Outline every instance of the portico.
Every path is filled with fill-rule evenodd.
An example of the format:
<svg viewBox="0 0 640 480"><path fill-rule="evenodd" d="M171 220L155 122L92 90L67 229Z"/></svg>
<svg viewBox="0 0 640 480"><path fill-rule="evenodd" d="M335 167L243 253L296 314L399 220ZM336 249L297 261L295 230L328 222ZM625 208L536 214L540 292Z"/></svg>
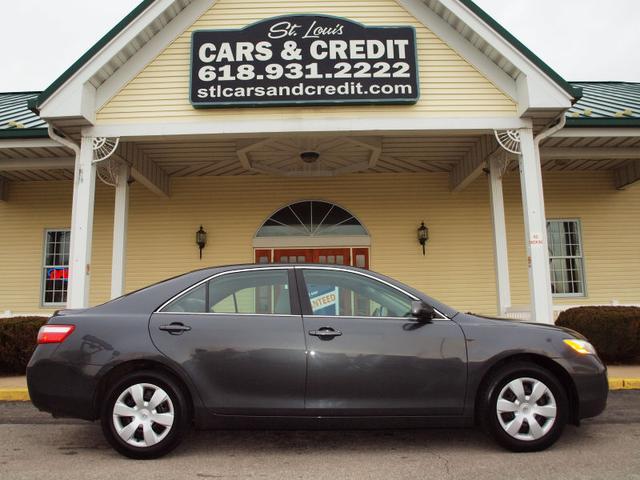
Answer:
<svg viewBox="0 0 640 480"><path fill-rule="evenodd" d="M127 172L131 167L124 152L135 152L155 163L171 176L197 176L245 174L268 174L295 179L332 177L351 174L358 171L369 171L371 175L384 172L411 173L422 175L432 172L446 173L452 185L460 168L459 153L468 150L466 156L479 155L476 161L482 166L489 162L493 165L506 165L512 153L506 152L490 134L480 135L475 132L462 132L444 137L426 132L405 137L397 137L389 135L348 137L336 136L336 132L315 132L314 136L301 135L260 139L237 139L233 142L198 139L190 137L186 143L178 136L158 142L153 137L131 144L120 137L121 146L110 169L118 171L115 179L114 234L112 262L112 297L123 293L125 270L129 176ZM546 229L542 191L540 163L531 128L519 131L524 149L521 155L517 155L521 171L522 199L526 206L524 220L528 233L531 261L530 288L533 316L552 319L552 302L547 250L538 246L546 243ZM504 206L497 200L502 194L502 175L491 173L490 188L494 199L492 211L494 241L496 245L496 276L499 281L497 290L504 313L510 305L508 261ZM90 258L85 250L74 246L91 244L91 226L72 229L71 266L69 289L69 304L77 308L87 305L89 282L91 277ZM85 162L75 184L74 203L79 211L94 201L96 167L91 154ZM230 143L235 144L235 151L231 151L229 164L198 161L199 152L223 147ZM320 150L321 163L312 167L302 164L297 157L307 144L309 150ZM438 159L431 163L413 159L409 149L418 149L422 158L431 156ZM91 211L87 208L83 217L86 225L90 225ZM85 136L86 149L92 149L93 139ZM460 182L469 181L467 177L458 177ZM541 267L534 270L537 261ZM396 152L390 153L391 148L396 148ZM318 242L317 247L326 246ZM539 290L548 294L537 294Z"/></svg>

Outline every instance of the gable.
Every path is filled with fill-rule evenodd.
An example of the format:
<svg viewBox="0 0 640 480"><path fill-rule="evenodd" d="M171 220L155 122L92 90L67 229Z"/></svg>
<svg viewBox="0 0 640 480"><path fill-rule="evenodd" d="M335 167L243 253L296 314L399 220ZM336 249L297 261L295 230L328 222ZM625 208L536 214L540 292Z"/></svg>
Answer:
<svg viewBox="0 0 640 480"><path fill-rule="evenodd" d="M325 118L369 115L402 117L487 117L514 116L517 111L516 103L394 0L332 0L321 2L314 0L281 1L219 0L98 110L96 119L99 124L133 122L217 121L226 118L271 118L275 116L294 117L317 115ZM283 15L315 13L347 18L369 26L387 26L410 25L416 29L421 94L418 103L408 106L392 106L384 105L299 108L301 107L276 107L256 109L229 108L210 110L194 109L189 100L189 78L191 34L194 30L242 28L264 19Z"/></svg>

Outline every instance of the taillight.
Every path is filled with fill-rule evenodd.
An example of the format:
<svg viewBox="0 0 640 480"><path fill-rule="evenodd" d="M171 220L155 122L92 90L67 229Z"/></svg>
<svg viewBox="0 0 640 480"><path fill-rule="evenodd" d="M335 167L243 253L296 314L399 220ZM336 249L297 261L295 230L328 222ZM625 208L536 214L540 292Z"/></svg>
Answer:
<svg viewBox="0 0 640 480"><path fill-rule="evenodd" d="M75 327L74 325L45 325L40 328L37 338L37 343L40 344L61 343L74 331Z"/></svg>

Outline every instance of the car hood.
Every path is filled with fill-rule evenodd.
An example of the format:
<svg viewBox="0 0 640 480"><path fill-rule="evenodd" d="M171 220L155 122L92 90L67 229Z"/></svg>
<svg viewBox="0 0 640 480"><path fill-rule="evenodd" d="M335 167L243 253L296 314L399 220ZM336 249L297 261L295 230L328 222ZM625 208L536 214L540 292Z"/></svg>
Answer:
<svg viewBox="0 0 640 480"><path fill-rule="evenodd" d="M521 326L525 328L530 328L541 329L564 333L576 338L587 340L583 335L576 331L568 328L556 325L526 321L515 319L499 317L494 317L472 313L468 313L464 316L473 318L482 323L486 322L488 324L505 323L513 325L515 327Z"/></svg>

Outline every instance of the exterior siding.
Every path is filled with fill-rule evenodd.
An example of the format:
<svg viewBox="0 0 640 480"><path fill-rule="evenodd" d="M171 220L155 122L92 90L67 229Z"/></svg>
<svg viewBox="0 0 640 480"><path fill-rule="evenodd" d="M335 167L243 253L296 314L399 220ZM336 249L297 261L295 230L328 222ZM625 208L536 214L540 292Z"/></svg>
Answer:
<svg viewBox="0 0 640 480"><path fill-rule="evenodd" d="M516 112L516 104L453 50L393 0L299 0L293 1L219 0L195 24L176 39L157 57L97 112L97 123L200 121L220 121L231 118L243 118L248 119L309 116L344 117L368 115L386 116L432 116L459 117L482 116L513 116ZM362 106L295 108L196 110L189 103L189 76L191 31L199 29L241 28L257 21L275 16L300 13L318 13L344 17L369 25L411 25L416 27L421 86L421 99L415 106Z"/></svg>
<svg viewBox="0 0 640 480"><path fill-rule="evenodd" d="M46 229L69 229L71 224L71 206L73 190L72 181L42 181L40 182L15 182L10 185L9 202L0 202L0 314L8 310L25 313L50 312L53 308L43 308L40 303L41 299L44 242ZM112 190L100 184L97 189L94 227L92 276L95 287L91 299L92 305L103 301L109 296L110 288L111 248L112 244L114 195Z"/></svg>
<svg viewBox="0 0 640 480"><path fill-rule="evenodd" d="M322 199L339 204L357 216L371 233L371 268L400 279L461 310L495 314L495 288L491 225L487 181L483 176L461 193L450 193L447 174L363 174L344 177L294 180L262 176L178 178L172 180L172 198L161 199L138 184L133 184L131 194L127 262L127 291L205 265L253 262L252 239L263 221L280 206L304 199ZM640 187L617 192L613 187L610 173L546 173L545 184L548 218L577 218L581 219L588 297L556 300L556 304L605 303L640 303L640 223L631 221L640 209ZM12 183L8 202L0 202L0 311L35 312L39 310L43 242L45 228L64 228L70 225L71 182ZM113 190L100 184L97 189L93 250L91 305L108 300L109 292L113 214ZM528 286L518 172L506 176L505 191L513 305L528 304ZM416 230L422 220L430 227L430 237L425 258L416 239ZM194 236L201 223L208 232L208 243L200 262Z"/></svg>
<svg viewBox="0 0 640 480"><path fill-rule="evenodd" d="M554 305L607 304L614 302L640 304L640 223L635 221L640 211L640 188L634 187L621 191L614 189L612 172L548 172L544 174L544 189L547 219L579 219L581 224L586 280L586 296L555 298ZM519 178L517 174L509 176L504 189L508 227L512 298L513 306L524 305L529 303L524 236L524 227L520 196Z"/></svg>

